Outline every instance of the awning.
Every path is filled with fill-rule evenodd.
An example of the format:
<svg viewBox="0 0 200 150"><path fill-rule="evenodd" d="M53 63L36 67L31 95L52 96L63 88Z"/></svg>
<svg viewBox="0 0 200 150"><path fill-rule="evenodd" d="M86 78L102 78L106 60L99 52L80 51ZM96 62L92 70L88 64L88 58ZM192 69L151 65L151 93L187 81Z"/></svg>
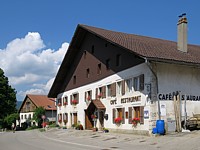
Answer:
<svg viewBox="0 0 200 150"><path fill-rule="evenodd" d="M106 108L103 103L99 100L92 100L88 107L92 104L94 104L94 106L98 109L102 110L103 108L103 110L106 109Z"/></svg>

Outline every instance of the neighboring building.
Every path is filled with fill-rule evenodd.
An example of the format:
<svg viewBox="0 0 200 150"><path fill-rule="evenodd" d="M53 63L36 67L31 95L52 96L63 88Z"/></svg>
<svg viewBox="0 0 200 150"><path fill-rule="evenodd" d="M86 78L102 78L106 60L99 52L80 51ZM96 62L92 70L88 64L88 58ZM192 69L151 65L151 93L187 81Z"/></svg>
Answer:
<svg viewBox="0 0 200 150"><path fill-rule="evenodd" d="M30 122L32 126L33 124L37 125L37 123L33 120L32 119L34 114L34 110L39 107L43 107L45 110L45 115L47 120L49 121L56 122L56 114L57 114L56 110L56 106L55 99L51 98L49 98L45 95L35 95L27 94L19 110L19 112L20 120L18 124L21 126L22 123L26 122Z"/></svg>
<svg viewBox="0 0 200 150"><path fill-rule="evenodd" d="M115 130L121 130L131 132L138 132L151 133L156 124L156 120L161 119L165 120L166 130L171 131L175 130L174 124L175 116L173 97L172 92L181 91L181 100L187 99L186 106L187 115L190 116L194 113L200 113L200 96L199 92L200 88L200 46L192 45L187 45L187 20L184 15L178 22L178 42L169 41L160 39L130 34L112 31L84 25L78 25L75 33L53 84L48 95L50 97L57 97L58 109L57 113L60 126L67 124L68 128L79 121L83 125L85 129L91 129L94 125L93 114L97 115L96 126L100 129L104 127ZM140 124L133 128L132 118L140 118ZM122 119L121 125L116 125L115 119L119 117ZM184 111L180 116L184 118ZM184 102L182 102L182 108L184 108Z"/></svg>

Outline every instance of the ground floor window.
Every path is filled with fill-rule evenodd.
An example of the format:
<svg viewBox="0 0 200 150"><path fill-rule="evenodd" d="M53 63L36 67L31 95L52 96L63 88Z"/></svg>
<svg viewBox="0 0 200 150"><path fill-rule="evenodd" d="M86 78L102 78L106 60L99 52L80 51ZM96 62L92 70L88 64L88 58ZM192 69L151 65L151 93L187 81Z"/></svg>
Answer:
<svg viewBox="0 0 200 150"><path fill-rule="evenodd" d="M116 120L117 118L121 119L121 123L124 124L125 122L125 108L114 108L113 111L112 116L113 114L113 124L117 123L116 122Z"/></svg>
<svg viewBox="0 0 200 150"><path fill-rule="evenodd" d="M140 120L140 124L144 124L144 106L138 106L136 107L130 107L128 108L129 114L129 124L132 124L132 119L135 118L139 118Z"/></svg>
<svg viewBox="0 0 200 150"><path fill-rule="evenodd" d="M68 113L64 113L63 116L63 120L65 124L68 122Z"/></svg>

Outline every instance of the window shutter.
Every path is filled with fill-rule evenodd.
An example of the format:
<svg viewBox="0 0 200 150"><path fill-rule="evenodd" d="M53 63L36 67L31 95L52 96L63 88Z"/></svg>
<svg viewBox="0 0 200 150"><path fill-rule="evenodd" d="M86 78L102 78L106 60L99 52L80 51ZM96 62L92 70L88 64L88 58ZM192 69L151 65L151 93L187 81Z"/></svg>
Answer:
<svg viewBox="0 0 200 150"><path fill-rule="evenodd" d="M141 106L140 109L140 124L144 124L144 106Z"/></svg>
<svg viewBox="0 0 200 150"><path fill-rule="evenodd" d="M111 94L114 98L116 95L116 83L112 83L111 88Z"/></svg>
<svg viewBox="0 0 200 150"><path fill-rule="evenodd" d="M90 92L90 98L92 101L92 89Z"/></svg>
<svg viewBox="0 0 200 150"><path fill-rule="evenodd" d="M113 114L112 112L113 116L113 124L115 124L115 119L116 113L116 109L113 109Z"/></svg>
<svg viewBox="0 0 200 150"><path fill-rule="evenodd" d="M77 103L79 103L79 93L77 93Z"/></svg>
<svg viewBox="0 0 200 150"><path fill-rule="evenodd" d="M85 92L85 102L87 98L87 92Z"/></svg>
<svg viewBox="0 0 200 150"><path fill-rule="evenodd" d="M96 88L95 99L98 99L98 88Z"/></svg>
<svg viewBox="0 0 200 150"><path fill-rule="evenodd" d="M125 80L123 80L122 83L122 95L126 94L125 93Z"/></svg>
<svg viewBox="0 0 200 150"><path fill-rule="evenodd" d="M144 89L144 74L142 74L142 76L141 74L139 78L141 79L139 79L140 81L139 80L140 84L140 91L143 91Z"/></svg>
<svg viewBox="0 0 200 150"><path fill-rule="evenodd" d="M125 108L122 108L122 122L124 125L125 121Z"/></svg>
<svg viewBox="0 0 200 150"><path fill-rule="evenodd" d="M102 89L102 98L106 98L106 86L103 86Z"/></svg>
<svg viewBox="0 0 200 150"><path fill-rule="evenodd" d="M70 104L72 104L72 95L70 95Z"/></svg>
<svg viewBox="0 0 200 150"><path fill-rule="evenodd" d="M66 119L68 123L68 113L66 113Z"/></svg>
<svg viewBox="0 0 200 150"><path fill-rule="evenodd" d="M132 120L133 116L132 118L132 112L133 108L131 107L129 107L128 109L129 117L128 115L129 123L130 124L132 124Z"/></svg>

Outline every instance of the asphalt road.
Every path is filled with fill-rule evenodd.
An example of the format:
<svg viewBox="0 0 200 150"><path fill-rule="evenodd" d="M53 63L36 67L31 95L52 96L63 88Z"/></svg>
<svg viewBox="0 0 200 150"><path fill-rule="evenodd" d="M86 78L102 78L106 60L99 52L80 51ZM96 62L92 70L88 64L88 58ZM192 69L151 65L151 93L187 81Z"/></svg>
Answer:
<svg viewBox="0 0 200 150"><path fill-rule="evenodd" d="M39 132L38 130L30 131L19 131L14 133L8 132L0 133L0 150L55 150L59 149L72 150L131 150L129 149L136 150L140 149L143 150L159 150L157 149L166 150L200 150L200 131L196 131L188 133L170 134L163 136L143 136L127 134L111 133L106 133L87 131L86 130L82 131L75 130L71 129L67 130L57 129L52 129L46 132Z"/></svg>

